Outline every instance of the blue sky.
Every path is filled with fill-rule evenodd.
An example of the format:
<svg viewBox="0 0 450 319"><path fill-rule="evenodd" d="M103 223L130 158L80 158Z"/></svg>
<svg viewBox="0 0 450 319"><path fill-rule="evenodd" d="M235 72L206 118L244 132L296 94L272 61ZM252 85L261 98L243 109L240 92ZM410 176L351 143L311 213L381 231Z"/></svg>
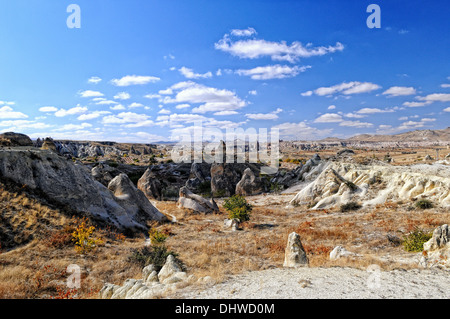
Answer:
<svg viewBox="0 0 450 319"><path fill-rule="evenodd" d="M278 128L282 139L321 139L327 137L348 137L358 134L393 134L418 129L442 129L450 126L450 29L448 1L391 0L351 1L270 1L266 0L222 1L79 0L65 1L33 0L1 1L0 10L0 131L18 131L35 137L47 137L87 140L106 140L149 143L155 141L175 139L201 121L205 128ZM381 7L381 29L369 29L366 24L367 6L373 2ZM65 10L72 2L81 8L81 29L70 29L65 22L70 14Z"/></svg>

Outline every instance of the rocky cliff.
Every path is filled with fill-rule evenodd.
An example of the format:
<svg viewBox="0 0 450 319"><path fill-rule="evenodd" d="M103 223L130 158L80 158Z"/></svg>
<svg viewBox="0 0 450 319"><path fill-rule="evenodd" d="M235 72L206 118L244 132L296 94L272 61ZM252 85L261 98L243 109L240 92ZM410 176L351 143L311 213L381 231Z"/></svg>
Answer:
<svg viewBox="0 0 450 319"><path fill-rule="evenodd" d="M165 216L160 212L135 188L130 187L126 177L116 180L111 190L95 180L91 175L90 169L58 155L52 151L26 147L0 149L0 177L8 179L20 185L25 185L34 190L38 190L51 200L67 206L76 211L87 213L97 220L116 227L120 230L143 231L147 229L146 220L166 220ZM126 189L126 193L121 193L121 197L114 194L119 189ZM132 203L126 198L134 198Z"/></svg>

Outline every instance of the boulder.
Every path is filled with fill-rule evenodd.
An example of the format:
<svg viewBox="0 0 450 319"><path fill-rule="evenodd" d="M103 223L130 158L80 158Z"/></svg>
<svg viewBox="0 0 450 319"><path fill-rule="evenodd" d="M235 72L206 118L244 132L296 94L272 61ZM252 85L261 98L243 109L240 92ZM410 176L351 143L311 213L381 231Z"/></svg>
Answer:
<svg viewBox="0 0 450 319"><path fill-rule="evenodd" d="M211 189L212 193L216 196L221 196L228 197L234 195L237 183L239 182L241 178L236 170L234 169L233 164L219 163L215 163L211 165Z"/></svg>
<svg viewBox="0 0 450 319"><path fill-rule="evenodd" d="M139 180L137 184L138 189L141 190L148 199L154 199L161 200L162 198L162 186L160 180L156 178L156 177L151 168L148 168L143 175Z"/></svg>
<svg viewBox="0 0 450 319"><path fill-rule="evenodd" d="M248 167L244 172L244 173L241 179L236 186L235 193L239 195L248 196L257 195L262 193L266 191L265 185L262 179L256 176L254 172Z"/></svg>
<svg viewBox="0 0 450 319"><path fill-rule="evenodd" d="M161 283L172 283L183 280L182 278L186 279L186 273L182 271L182 270L181 266L177 263L174 256L173 255L169 255L166 260L165 264L164 265L161 269L158 274L158 278Z"/></svg>
<svg viewBox="0 0 450 319"><path fill-rule="evenodd" d="M224 222L224 227L227 228L231 229L232 231L236 231L240 229L240 220L235 218L233 219L225 219Z"/></svg>
<svg viewBox="0 0 450 319"><path fill-rule="evenodd" d="M32 141L27 135L18 133L10 132L5 132L7 133L0 134L0 145L3 146L8 146L12 147L21 146L33 146L33 142Z"/></svg>
<svg viewBox="0 0 450 319"><path fill-rule="evenodd" d="M423 245L424 250L423 255L419 263L424 267L428 267L429 268L434 267L448 269L450 268L450 233L449 226L445 224L436 228L433 233L432 238Z"/></svg>
<svg viewBox="0 0 450 319"><path fill-rule="evenodd" d="M300 236L294 232L288 236L288 240L287 245L285 251L285 256L284 267L294 268L308 266L309 262L301 242Z"/></svg>
<svg viewBox="0 0 450 319"><path fill-rule="evenodd" d="M100 163L91 170L91 175L92 173L93 178L105 186L108 186L112 179L121 174L121 172L117 169L110 166L104 163Z"/></svg>
<svg viewBox="0 0 450 319"><path fill-rule="evenodd" d="M211 200L208 200L199 195L193 193L186 187L182 187L179 192L178 207L185 208L192 210L196 212L205 213L215 213L219 212L219 208L212 197Z"/></svg>
<svg viewBox="0 0 450 319"><path fill-rule="evenodd" d="M211 165L206 163L192 163L189 178L186 183L185 186L195 193L202 191L201 186L205 184L209 184L210 189L211 178L210 173Z"/></svg>
<svg viewBox="0 0 450 319"><path fill-rule="evenodd" d="M330 260L336 260L343 257L354 257L359 256L359 255L349 251L344 248L345 247L339 246L337 246L331 251L330 256Z"/></svg>
<svg viewBox="0 0 450 319"><path fill-rule="evenodd" d="M136 188L127 175L122 173L113 179L108 185L108 189L113 192L114 195L121 206L126 208L127 212L134 219L144 223L148 220L166 221L168 219L157 209L156 209L146 197L143 192Z"/></svg>
<svg viewBox="0 0 450 319"><path fill-rule="evenodd" d="M45 139L42 145L41 149L45 150L49 150L55 152L57 152L57 150L55 142L50 138L45 138Z"/></svg>

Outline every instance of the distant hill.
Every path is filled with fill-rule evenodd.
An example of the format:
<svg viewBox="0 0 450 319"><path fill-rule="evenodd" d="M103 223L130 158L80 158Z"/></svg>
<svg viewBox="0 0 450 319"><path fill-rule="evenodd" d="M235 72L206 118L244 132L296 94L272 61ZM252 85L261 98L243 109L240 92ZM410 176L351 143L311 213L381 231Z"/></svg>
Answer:
<svg viewBox="0 0 450 319"><path fill-rule="evenodd" d="M375 135L365 134L357 135L346 140L347 141L353 141L376 142L446 142L450 142L450 127L442 130L418 130L392 135Z"/></svg>

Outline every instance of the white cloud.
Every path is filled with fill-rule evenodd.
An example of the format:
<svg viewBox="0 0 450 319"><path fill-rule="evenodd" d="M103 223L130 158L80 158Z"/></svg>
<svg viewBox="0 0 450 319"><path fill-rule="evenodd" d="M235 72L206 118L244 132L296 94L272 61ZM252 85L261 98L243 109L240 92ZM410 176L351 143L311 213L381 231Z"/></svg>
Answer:
<svg viewBox="0 0 450 319"><path fill-rule="evenodd" d="M169 88L165 90L160 90L159 93L161 95L171 95L173 94L173 90L170 88Z"/></svg>
<svg viewBox="0 0 450 319"><path fill-rule="evenodd" d="M180 104L176 106L176 109L183 109L188 108L191 106L188 104Z"/></svg>
<svg viewBox="0 0 450 319"><path fill-rule="evenodd" d="M432 103L431 101L426 101L428 102L404 102L403 105L409 107L422 107L428 105Z"/></svg>
<svg viewBox="0 0 450 319"><path fill-rule="evenodd" d="M160 81L160 78L152 76L147 76L127 75L129 76L125 76L120 79L115 79L111 80L111 83L116 86L123 87L134 85L142 85L150 83L152 83Z"/></svg>
<svg viewBox="0 0 450 319"><path fill-rule="evenodd" d="M381 94L385 95L389 95L390 97L403 96L412 95L416 94L416 89L412 87L405 87L395 86L390 88Z"/></svg>
<svg viewBox="0 0 450 319"><path fill-rule="evenodd" d="M444 88L450 88L450 84L442 84L441 87Z"/></svg>
<svg viewBox="0 0 450 319"><path fill-rule="evenodd" d="M171 87L174 90L180 90L174 98L166 97L162 100L164 104L172 103L187 104L202 104L191 111L194 113L219 112L222 111L234 111L246 106L248 104L239 98L235 93L225 89L219 89L202 85L189 81L187 82L181 82L176 84Z"/></svg>
<svg viewBox="0 0 450 319"><path fill-rule="evenodd" d="M101 100L95 103L97 105L107 105L118 104L118 102L110 100L102 99L104 100Z"/></svg>
<svg viewBox="0 0 450 319"><path fill-rule="evenodd" d="M364 108L359 110L355 113L362 114L367 114L384 113L391 113L395 111L391 109L384 109L384 110L377 108Z"/></svg>
<svg viewBox="0 0 450 319"><path fill-rule="evenodd" d="M88 79L88 83L93 84L97 84L101 82L103 80L99 77L93 76L95 77L90 77L92 78Z"/></svg>
<svg viewBox="0 0 450 319"><path fill-rule="evenodd" d="M160 99L161 97L161 95L157 94L148 94L144 96L145 98L152 99Z"/></svg>
<svg viewBox="0 0 450 319"><path fill-rule="evenodd" d="M312 66L301 66L303 67L296 66L292 67L284 65L285 66L279 65L268 65L270 66L258 67L248 70L244 70L240 69L235 72L240 75L249 76L254 80L261 80L278 79L294 77L300 73L305 71Z"/></svg>
<svg viewBox="0 0 450 319"><path fill-rule="evenodd" d="M340 84L329 87L321 87L313 91L309 91L301 94L304 96L311 96L313 93L319 96L323 96L332 95L337 93L341 93L345 95L367 93L381 88L382 87L374 83L366 82L360 82L354 81L352 82L344 82Z"/></svg>
<svg viewBox="0 0 450 319"><path fill-rule="evenodd" d="M340 126L347 127L364 128L368 128L373 126L373 124L371 123L356 121L343 121L338 125Z"/></svg>
<svg viewBox="0 0 450 319"><path fill-rule="evenodd" d="M418 100L429 102L450 102L450 94L438 93L434 94L431 94L424 97L417 97Z"/></svg>
<svg viewBox="0 0 450 319"><path fill-rule="evenodd" d="M450 107L448 107L443 110L445 112L450 112Z"/></svg>
<svg viewBox="0 0 450 319"><path fill-rule="evenodd" d="M235 29L231 31L231 35L241 37L247 36L246 37L250 36L255 35L257 34L256 30L253 28L250 27L246 29Z"/></svg>
<svg viewBox="0 0 450 319"><path fill-rule="evenodd" d="M320 130L316 128L308 126L305 122L298 123L285 123L277 125L272 128L279 129L280 138L286 139L303 140L314 140L323 138L328 136L332 133L333 129L326 129Z"/></svg>
<svg viewBox="0 0 450 319"><path fill-rule="evenodd" d="M96 91L88 90L80 92L79 91L80 96L84 98L99 97L105 96L104 95L104 94L100 92Z"/></svg>
<svg viewBox="0 0 450 319"><path fill-rule="evenodd" d="M333 113L325 113L317 118L314 122L317 123L333 123L342 122L343 120L341 115Z"/></svg>
<svg viewBox="0 0 450 319"><path fill-rule="evenodd" d="M60 109L56 112L53 114L57 117L63 117L71 115L81 114L87 112L88 110L88 108L86 107L78 106L68 110L64 109Z"/></svg>
<svg viewBox="0 0 450 319"><path fill-rule="evenodd" d="M66 124L56 129L53 130L55 131L74 131L92 127L92 125L88 123L83 123L81 124Z"/></svg>
<svg viewBox="0 0 450 319"><path fill-rule="evenodd" d="M148 120L149 116L145 114L139 114L131 112L123 112L116 115L110 115L103 117L102 122L104 124L121 124L132 123L136 123Z"/></svg>
<svg viewBox="0 0 450 319"><path fill-rule="evenodd" d="M160 114L171 114L171 111L163 108L157 113Z"/></svg>
<svg viewBox="0 0 450 319"><path fill-rule="evenodd" d="M83 114L78 117L77 120L84 121L91 120L99 117L102 115L106 115L111 113L108 111L94 111L94 112L86 114Z"/></svg>
<svg viewBox="0 0 450 319"><path fill-rule="evenodd" d="M125 92L121 92L117 94L114 97L114 99L125 100L127 100L131 98L131 95L129 93Z"/></svg>
<svg viewBox="0 0 450 319"><path fill-rule="evenodd" d="M58 108L51 106L47 106L45 107L41 107L39 110L40 112L51 113L58 111Z"/></svg>
<svg viewBox="0 0 450 319"><path fill-rule="evenodd" d="M112 110L124 110L126 109L125 106L122 105L122 104L118 104L109 108Z"/></svg>
<svg viewBox="0 0 450 319"><path fill-rule="evenodd" d="M252 95L256 96L257 95L257 91L256 90L252 90L248 92L251 96Z"/></svg>
<svg viewBox="0 0 450 319"><path fill-rule="evenodd" d="M135 108L144 107L144 105L140 103L134 102L130 104L129 107L130 108Z"/></svg>
<svg viewBox="0 0 450 319"><path fill-rule="evenodd" d="M230 39L229 35L225 35L222 39L215 43L215 49L230 53L231 55L243 58L253 59L268 56L275 61L287 61L292 63L298 61L299 58L305 58L315 56L319 56L344 50L344 46L339 42L334 46L322 47L314 47L309 44L305 46L301 43L296 41L289 45L285 41L275 42L263 40L251 39L241 40L234 42Z"/></svg>
<svg viewBox="0 0 450 319"><path fill-rule="evenodd" d="M222 111L214 113L215 116L227 116L239 114L238 112L234 111Z"/></svg>
<svg viewBox="0 0 450 319"><path fill-rule="evenodd" d="M336 109L336 106L334 105L330 105L328 108L328 110L332 110Z"/></svg>
<svg viewBox="0 0 450 319"><path fill-rule="evenodd" d="M250 119L257 120L275 120L279 118L277 114L281 113L283 110L280 108L278 108L278 109L270 113L264 114L265 113L250 114L246 114L245 116Z"/></svg>
<svg viewBox="0 0 450 319"><path fill-rule="evenodd" d="M208 72L204 74L194 73L192 69L184 67L181 67L179 70L180 73L184 76L189 79L210 78L212 77L212 73L210 72Z"/></svg>
<svg viewBox="0 0 450 319"><path fill-rule="evenodd" d="M20 131L26 129L42 129L51 127L52 126L45 123L26 120L7 120L5 121L1 121L0 123L0 127L9 127L6 129L0 131Z"/></svg>

